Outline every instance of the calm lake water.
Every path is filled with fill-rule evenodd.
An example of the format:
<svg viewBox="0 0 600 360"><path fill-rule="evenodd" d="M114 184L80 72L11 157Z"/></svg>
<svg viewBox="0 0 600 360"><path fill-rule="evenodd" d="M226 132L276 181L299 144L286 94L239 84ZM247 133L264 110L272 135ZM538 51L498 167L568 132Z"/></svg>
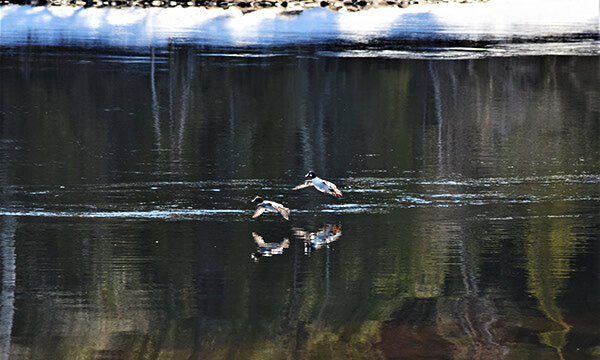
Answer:
<svg viewBox="0 0 600 360"><path fill-rule="evenodd" d="M462 60L392 59L346 52L344 56L290 46L270 51L248 51L174 45L127 54L112 49L27 47L10 48L0 54L0 252L2 277L0 347L4 359L600 359L600 62L597 56L521 56ZM311 188L292 191L309 169L338 185L344 195L340 200ZM289 222L273 213L252 219L256 194L280 202L293 209Z"/></svg>

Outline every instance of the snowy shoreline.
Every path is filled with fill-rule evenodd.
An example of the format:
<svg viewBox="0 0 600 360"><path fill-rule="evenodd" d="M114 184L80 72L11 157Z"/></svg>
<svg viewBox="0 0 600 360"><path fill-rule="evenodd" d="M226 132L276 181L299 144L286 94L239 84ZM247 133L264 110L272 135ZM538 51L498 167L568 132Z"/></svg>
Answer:
<svg viewBox="0 0 600 360"><path fill-rule="evenodd" d="M231 45L281 45L334 40L357 41L386 38L401 39L460 39L476 41L482 39L510 39L516 37L566 36L570 34L598 33L599 12L596 0L574 0L567 3L559 0L492 0L486 3L473 3L469 4L449 3L411 6L407 8L384 7L355 12L341 10L336 12L317 6L290 17L286 9L269 8L244 14L239 8L207 9L202 7L146 8L89 8L66 6L53 7L20 5L0 6L0 46L10 46L22 43L54 45L64 43L99 43L110 46L160 46L173 41L208 44Z"/></svg>
<svg viewBox="0 0 600 360"><path fill-rule="evenodd" d="M275 7L287 13L296 15L307 9L321 7L336 11L344 10L352 12L382 7L396 7L405 8L418 5L449 3L468 3L487 2L491 0L26 0L26 3L10 0L0 0L0 5L6 5L10 4L40 6L70 6L87 8L92 7L102 8L102 7L125 8L139 7L144 8L160 7L164 8L183 7L190 7L219 8L224 9L235 8L245 13Z"/></svg>

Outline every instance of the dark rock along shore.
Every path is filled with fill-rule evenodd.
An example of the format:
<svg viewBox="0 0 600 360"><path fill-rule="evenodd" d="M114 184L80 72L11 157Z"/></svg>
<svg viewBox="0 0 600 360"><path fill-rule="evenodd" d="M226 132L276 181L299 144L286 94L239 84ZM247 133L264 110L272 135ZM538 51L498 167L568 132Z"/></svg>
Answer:
<svg viewBox="0 0 600 360"><path fill-rule="evenodd" d="M244 13L266 8L281 8L291 15L300 13L304 9L316 7L323 7L335 11L343 9L350 11L366 10L370 8L389 7L396 7L405 8L411 5L450 3L464 3L485 2L489 0L0 0L0 5L16 4L20 5L49 6L106 7L122 8L135 7L147 8L154 7L159 7L163 8L179 6L183 7L228 8L232 7L241 9Z"/></svg>

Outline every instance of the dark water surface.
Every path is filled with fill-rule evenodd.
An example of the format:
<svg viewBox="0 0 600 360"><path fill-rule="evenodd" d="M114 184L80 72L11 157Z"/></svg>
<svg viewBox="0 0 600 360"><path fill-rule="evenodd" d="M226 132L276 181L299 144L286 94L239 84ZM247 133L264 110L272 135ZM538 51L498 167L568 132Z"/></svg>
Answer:
<svg viewBox="0 0 600 360"><path fill-rule="evenodd" d="M0 53L0 251L2 278L0 321L0 359L31 359L600 359L600 58L577 56L512 57L462 60L419 60L320 56L313 53L228 53L193 47L175 47L136 55L82 50L57 51L39 46ZM309 169L336 183L345 195L340 200L309 189L291 191ZM254 195L282 202L293 210L289 222L272 213L252 220Z"/></svg>

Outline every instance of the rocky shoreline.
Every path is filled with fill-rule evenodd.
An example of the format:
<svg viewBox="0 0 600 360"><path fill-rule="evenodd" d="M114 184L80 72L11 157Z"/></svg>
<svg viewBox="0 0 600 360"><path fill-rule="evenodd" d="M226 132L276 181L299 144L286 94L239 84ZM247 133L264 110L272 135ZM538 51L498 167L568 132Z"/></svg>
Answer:
<svg viewBox="0 0 600 360"><path fill-rule="evenodd" d="M0 5L12 4L38 6L68 6L104 8L102 7L123 8L139 7L144 8L193 7L216 8L226 9L231 8L237 8L245 13L268 8L280 8L290 15L299 14L304 10L316 7L321 7L336 11L344 9L351 12L383 7L394 7L405 8L415 5L450 3L474 3L485 2L489 0L0 0Z"/></svg>

